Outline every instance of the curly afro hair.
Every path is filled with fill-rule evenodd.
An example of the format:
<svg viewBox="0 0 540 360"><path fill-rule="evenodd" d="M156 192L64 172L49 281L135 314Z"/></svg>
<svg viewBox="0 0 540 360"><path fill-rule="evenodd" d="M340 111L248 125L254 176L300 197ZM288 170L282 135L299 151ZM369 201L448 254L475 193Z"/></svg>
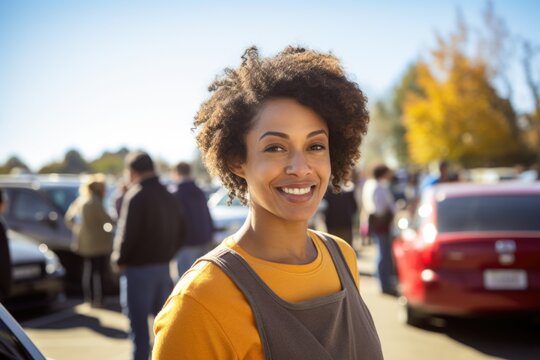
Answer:
<svg viewBox="0 0 540 360"><path fill-rule="evenodd" d="M367 109L367 99L356 83L348 80L338 59L331 54L326 54L298 47L288 47L273 57L261 58L256 47L247 48L242 58L242 62L238 69L225 69L223 75L219 77L209 86L210 98L204 102L195 117L194 124L198 132L196 138L206 166L212 175L218 176L229 192L230 202L236 196L246 204L247 184L244 179L231 172L228 165L234 162L243 162L246 158L245 138L261 105L267 100L275 98L292 98L301 104L310 108L325 120L329 129L329 141L333 190L339 192L341 184L348 179L355 164L359 158L362 137L366 134L369 117Z"/></svg>

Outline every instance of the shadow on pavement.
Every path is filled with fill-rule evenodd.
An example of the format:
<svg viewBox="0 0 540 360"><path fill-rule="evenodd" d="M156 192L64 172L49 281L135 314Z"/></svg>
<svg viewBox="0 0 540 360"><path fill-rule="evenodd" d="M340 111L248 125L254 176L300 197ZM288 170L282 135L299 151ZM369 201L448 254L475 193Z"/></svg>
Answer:
<svg viewBox="0 0 540 360"><path fill-rule="evenodd" d="M540 359L540 322L536 319L520 317L514 318L447 318L440 323L444 324L440 327L430 326L422 329L443 334L456 341L487 355L502 359L517 360L527 360Z"/></svg>
<svg viewBox="0 0 540 360"><path fill-rule="evenodd" d="M103 325L98 318L82 314L73 313L73 316L66 319L48 324L34 327L27 325L24 327L29 328L40 329L57 330L83 327L95 331L95 332L107 337L117 339L127 339L128 335L125 331L109 327Z"/></svg>
<svg viewBox="0 0 540 360"><path fill-rule="evenodd" d="M128 339L128 333L120 329L106 326L102 324L100 317L107 316L106 312L114 312L121 313L121 306L116 302L112 302L98 308L92 308L88 305L73 306L58 312L53 312L43 317L33 319L26 321L22 324L24 328L30 329L53 330L61 330L77 328L87 328L108 338L121 339Z"/></svg>

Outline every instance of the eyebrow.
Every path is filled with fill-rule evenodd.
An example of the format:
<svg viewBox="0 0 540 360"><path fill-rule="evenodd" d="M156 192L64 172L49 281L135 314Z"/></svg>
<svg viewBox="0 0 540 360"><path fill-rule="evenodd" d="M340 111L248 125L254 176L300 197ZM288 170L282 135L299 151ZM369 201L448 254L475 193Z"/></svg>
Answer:
<svg viewBox="0 0 540 360"><path fill-rule="evenodd" d="M268 131L261 135L259 139L260 142L264 137L271 136L275 136L280 137L285 139L289 139L291 137L285 133L273 131ZM309 133L306 137L306 138L310 138L316 136L320 134L325 134L328 136L327 132L323 129L321 129Z"/></svg>

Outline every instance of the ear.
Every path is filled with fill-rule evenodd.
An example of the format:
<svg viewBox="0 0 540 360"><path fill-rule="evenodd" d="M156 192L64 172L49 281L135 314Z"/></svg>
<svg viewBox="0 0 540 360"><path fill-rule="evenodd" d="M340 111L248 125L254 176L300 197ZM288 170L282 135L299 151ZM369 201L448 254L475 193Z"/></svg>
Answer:
<svg viewBox="0 0 540 360"><path fill-rule="evenodd" d="M244 164L239 161L233 161L228 164L228 166L229 170L234 174L240 177L245 179L245 175Z"/></svg>

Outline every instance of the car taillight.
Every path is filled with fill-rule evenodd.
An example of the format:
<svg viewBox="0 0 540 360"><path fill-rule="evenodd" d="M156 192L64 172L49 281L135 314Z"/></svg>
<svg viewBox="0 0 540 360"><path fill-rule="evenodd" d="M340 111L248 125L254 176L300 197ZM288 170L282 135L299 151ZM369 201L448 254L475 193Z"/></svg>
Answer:
<svg viewBox="0 0 540 360"><path fill-rule="evenodd" d="M432 223L428 223L421 227L421 236L424 243L428 244L432 244L434 243L437 236L437 230L436 226Z"/></svg>
<svg viewBox="0 0 540 360"><path fill-rule="evenodd" d="M439 262L440 258L440 257L438 253L438 248L439 247L434 244L433 244L423 248L420 254L421 261L424 268L433 268L437 266Z"/></svg>
<svg viewBox="0 0 540 360"><path fill-rule="evenodd" d="M423 268L432 268L436 266L439 262L440 258L438 250L438 243L436 242L437 234L438 234L437 229L434 224L430 223L426 223L420 230L420 235L419 252L421 264Z"/></svg>

